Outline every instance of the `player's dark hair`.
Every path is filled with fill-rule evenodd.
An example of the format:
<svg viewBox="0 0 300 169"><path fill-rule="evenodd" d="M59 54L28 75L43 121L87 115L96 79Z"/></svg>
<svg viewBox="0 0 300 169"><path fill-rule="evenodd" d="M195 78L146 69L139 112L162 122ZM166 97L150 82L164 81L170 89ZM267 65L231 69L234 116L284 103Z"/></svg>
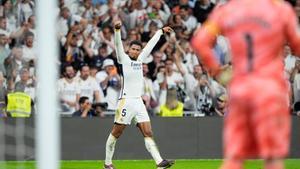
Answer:
<svg viewBox="0 0 300 169"><path fill-rule="evenodd" d="M113 28L111 26L107 25L106 25L102 28L102 32L104 29L108 29L111 34L113 32Z"/></svg>
<svg viewBox="0 0 300 169"><path fill-rule="evenodd" d="M88 97L84 96L83 96L79 98L79 104L83 104L85 101L89 99Z"/></svg>
<svg viewBox="0 0 300 169"><path fill-rule="evenodd" d="M100 49L106 49L107 48L107 44L103 43L99 48Z"/></svg>
<svg viewBox="0 0 300 169"><path fill-rule="evenodd" d="M143 47L141 42L137 40L134 40L130 42L130 47L133 45L137 45L141 47L142 48Z"/></svg>

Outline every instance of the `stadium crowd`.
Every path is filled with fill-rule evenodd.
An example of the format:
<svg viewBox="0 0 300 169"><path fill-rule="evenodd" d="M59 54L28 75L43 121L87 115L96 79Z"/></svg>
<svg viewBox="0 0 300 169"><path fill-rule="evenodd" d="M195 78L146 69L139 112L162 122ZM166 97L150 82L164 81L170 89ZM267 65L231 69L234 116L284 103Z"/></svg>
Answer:
<svg viewBox="0 0 300 169"><path fill-rule="evenodd" d="M151 54L143 65L144 79L144 93L142 97L150 115L173 116L183 116L183 111L191 111L194 115L217 116L225 116L227 111L226 103L228 97L226 89L226 82L230 75L231 66L229 48L224 37L218 36L214 49L218 60L227 76L221 80L211 76L191 49L189 42L195 30L203 24L211 11L216 9L226 1L224 0L59 0L57 10L57 38L59 42L60 52L57 62L60 69L60 78L57 83L60 100L60 112L65 115L71 115L84 117L89 116L105 116L105 110L116 110L117 102L122 83L120 70L117 63L114 42L113 22L121 20L123 24L121 31L125 50L127 50L130 42L134 40L139 40L145 45L159 28L168 25L174 29L174 33L163 36L154 48ZM35 65L39 56L37 50L35 16L35 0L0 0L0 116L6 116L8 111L11 116L20 116L17 111L26 110L21 116L30 116L34 111L34 103L38 102L36 95L37 84ZM285 65L287 81L291 84L291 108L293 113L300 116L300 60L291 54L288 45L285 50ZM296 13L300 16L300 0L294 2ZM17 105L22 105L20 109L16 109Z"/></svg>

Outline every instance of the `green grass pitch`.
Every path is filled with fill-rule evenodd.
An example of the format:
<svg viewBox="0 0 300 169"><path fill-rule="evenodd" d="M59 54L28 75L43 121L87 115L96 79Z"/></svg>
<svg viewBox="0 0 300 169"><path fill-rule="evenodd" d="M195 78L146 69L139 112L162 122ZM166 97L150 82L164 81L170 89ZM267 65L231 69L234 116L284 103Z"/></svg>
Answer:
<svg viewBox="0 0 300 169"><path fill-rule="evenodd" d="M176 164L169 169L218 169L222 161L220 160L176 160ZM117 169L154 169L156 168L152 160L115 160L114 163ZM61 161L61 169L102 169L103 161ZM0 161L0 169L36 169L35 166L36 163L34 161L22 162L14 162L10 161L4 163ZM300 169L300 159L290 159L285 161L286 169ZM262 169L262 160L250 160L246 162L246 169Z"/></svg>

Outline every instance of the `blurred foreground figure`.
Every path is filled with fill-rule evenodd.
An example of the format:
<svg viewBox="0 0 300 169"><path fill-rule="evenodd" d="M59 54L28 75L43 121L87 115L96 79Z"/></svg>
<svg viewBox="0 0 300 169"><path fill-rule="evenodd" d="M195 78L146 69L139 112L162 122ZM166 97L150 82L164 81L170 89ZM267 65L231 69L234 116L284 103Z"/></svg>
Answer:
<svg viewBox="0 0 300 169"><path fill-rule="evenodd" d="M222 72L220 72L219 65L215 59L213 48L216 38L220 34L227 37L230 45L232 56L233 75L229 85L229 112L227 117L225 117L225 124L223 136L225 159L221 169L242 169L244 160L248 158L263 158L265 161L265 169L284 169L283 159L288 155L289 150L290 128L289 103L288 96L288 84L284 76L283 53L283 48L286 43L291 47L295 55L300 56L300 31L295 13L289 4L279 0L262 0L258 1L248 0L231 0L226 4L215 9L204 25L195 35L191 42L193 47L203 63L212 73L218 77L222 76Z"/></svg>

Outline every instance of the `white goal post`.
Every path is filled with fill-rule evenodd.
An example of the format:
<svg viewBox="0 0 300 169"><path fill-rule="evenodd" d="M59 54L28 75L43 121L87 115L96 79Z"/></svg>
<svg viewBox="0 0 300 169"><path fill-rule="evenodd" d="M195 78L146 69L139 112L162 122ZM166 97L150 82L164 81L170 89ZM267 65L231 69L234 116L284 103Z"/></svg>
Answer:
<svg viewBox="0 0 300 169"><path fill-rule="evenodd" d="M37 6L36 10L37 24L38 56L37 69L37 100L36 123L36 151L37 169L58 169L59 167L60 150L59 127L60 127L59 118L56 86L58 75L58 68L57 63L59 52L58 54L57 40L56 38L57 0L37 0Z"/></svg>

